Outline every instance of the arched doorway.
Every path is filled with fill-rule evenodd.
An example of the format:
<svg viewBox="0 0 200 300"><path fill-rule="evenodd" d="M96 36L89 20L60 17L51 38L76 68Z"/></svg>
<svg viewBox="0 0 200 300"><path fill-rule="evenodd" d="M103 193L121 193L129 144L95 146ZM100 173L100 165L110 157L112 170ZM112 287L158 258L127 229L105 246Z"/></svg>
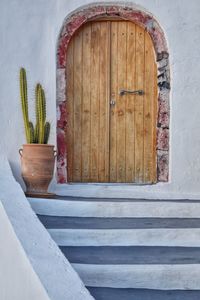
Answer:
<svg viewBox="0 0 200 300"><path fill-rule="evenodd" d="M164 35L157 23L152 17L143 12L118 6L100 5L89 8L85 8L71 16L65 23L59 40L58 57L58 135L58 182L125 182L148 183L168 180L169 103L169 73L168 56ZM142 92L135 95L128 92L142 89Z"/></svg>
<svg viewBox="0 0 200 300"><path fill-rule="evenodd" d="M120 182L149 183L156 182L156 134L157 112L157 70L153 45L152 41L148 33L141 27L132 22L119 19L108 20L102 19L101 20L88 22L79 28L70 41L67 52L66 75L67 80L66 85L67 114L66 141L68 146L67 165L68 182Z"/></svg>

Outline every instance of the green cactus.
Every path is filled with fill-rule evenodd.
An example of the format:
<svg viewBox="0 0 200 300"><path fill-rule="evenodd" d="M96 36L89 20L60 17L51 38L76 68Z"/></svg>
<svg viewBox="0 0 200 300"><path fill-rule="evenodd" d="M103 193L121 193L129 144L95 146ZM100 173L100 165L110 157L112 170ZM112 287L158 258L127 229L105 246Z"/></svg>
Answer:
<svg viewBox="0 0 200 300"><path fill-rule="evenodd" d="M39 111L38 102L38 92L40 85L41 84L37 84L35 88L35 109L36 123L34 133L34 141L35 143L39 143L39 114L38 109Z"/></svg>
<svg viewBox="0 0 200 300"><path fill-rule="evenodd" d="M44 136L44 143L47 144L48 142L49 137L50 133L50 123L48 122L45 123Z"/></svg>
<svg viewBox="0 0 200 300"><path fill-rule="evenodd" d="M27 143L31 143L32 139L33 141L32 131L30 128L31 126L29 121L28 108L28 102L27 89L27 85L26 72L24 68L21 68L20 71L20 88L21 102L23 117L25 129L25 131Z"/></svg>
<svg viewBox="0 0 200 300"><path fill-rule="evenodd" d="M30 135L30 139L29 143L34 143L34 127L32 122L29 122L29 129Z"/></svg>
<svg viewBox="0 0 200 300"><path fill-rule="evenodd" d="M46 103L45 94L43 89L40 83L37 84L35 90L35 103L36 123L34 128L32 121L31 123L29 120L28 110L28 106L27 85L26 72L24 68L20 68L20 88L21 100L23 116L26 135L27 143L36 143L47 144L48 142L50 131L50 123L46 121Z"/></svg>
<svg viewBox="0 0 200 300"><path fill-rule="evenodd" d="M38 141L40 143L44 143L44 131L46 115L46 109L44 93L42 88L40 84L37 84L37 92L36 96L37 108L37 115L36 119L38 124L38 134L39 132Z"/></svg>

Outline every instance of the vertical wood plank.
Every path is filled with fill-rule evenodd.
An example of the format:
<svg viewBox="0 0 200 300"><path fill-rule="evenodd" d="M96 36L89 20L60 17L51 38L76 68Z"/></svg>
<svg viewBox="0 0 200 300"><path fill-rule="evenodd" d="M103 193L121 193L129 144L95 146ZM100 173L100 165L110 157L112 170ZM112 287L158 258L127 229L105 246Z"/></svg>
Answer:
<svg viewBox="0 0 200 300"><path fill-rule="evenodd" d="M111 22L109 21L107 21L107 35L108 33L107 40L107 62L107 87L106 102L107 100L106 109L106 131L107 129L106 137L106 141L105 145L106 145L105 153L106 157L105 172L105 180L106 182L110 182L110 111L111 91Z"/></svg>
<svg viewBox="0 0 200 300"><path fill-rule="evenodd" d="M154 55L152 41L148 33L145 31L145 76L144 80L145 86L144 91L145 89L144 102L144 182L149 183L153 182L153 175L155 167L155 159L154 138L155 124L154 111L155 97L154 93L155 87L154 88L155 83L154 78Z"/></svg>
<svg viewBox="0 0 200 300"><path fill-rule="evenodd" d="M115 101L115 105L111 105L110 108L110 182L117 182L117 109L116 105L118 98L118 81L117 83L118 75L118 59L117 55L118 51L118 22L111 22L111 55L110 53L111 59L111 94L110 99L111 101Z"/></svg>
<svg viewBox="0 0 200 300"><path fill-rule="evenodd" d="M110 22L100 22L100 28L99 47L100 51L99 52L99 61L100 65L99 66L100 70L99 79L99 137L99 141L98 153L99 155L98 160L99 178L99 182L104 182L108 181L109 177L109 102L110 78L109 73L110 57L109 52L110 36L109 32L110 32ZM98 78L95 79L98 85Z"/></svg>
<svg viewBox="0 0 200 300"><path fill-rule="evenodd" d="M81 181L81 170L82 166L81 161L81 156L82 148L81 150L82 131L81 127L82 123L81 121L82 101L82 30L80 30L74 37L74 150L73 171L73 181L77 182Z"/></svg>
<svg viewBox="0 0 200 300"><path fill-rule="evenodd" d="M74 85L73 80L74 76L73 71L74 45L73 38L70 42L67 52L67 59L66 78L67 82L66 83L66 95L67 103L66 101L67 119L66 133L67 153L67 176L68 182L74 181L73 180L73 145L74 147L73 130L74 125L73 122L73 116L74 112L73 111L74 95L73 93L74 89Z"/></svg>
<svg viewBox="0 0 200 300"><path fill-rule="evenodd" d="M94 22L96 23L92 23L91 34L91 181L96 182L98 182L98 158L99 136L99 91L100 93L99 84L100 66L99 62L100 54L99 40L100 34L100 23L98 22Z"/></svg>
<svg viewBox="0 0 200 300"><path fill-rule="evenodd" d="M128 96L127 94L126 113L126 182L135 182L135 144L134 123L134 119L135 99L135 95L133 95L129 94ZM135 72L135 29L136 25L132 22L128 22L127 27L127 83L127 89L130 90L136 90L135 77L136 77Z"/></svg>
<svg viewBox="0 0 200 300"><path fill-rule="evenodd" d="M135 182L139 183L143 183L144 181L143 167L144 161L143 162L144 149L144 133L143 114L144 116L143 110L144 96L136 95L135 98ZM135 63L136 71L136 89L139 90L144 90L144 72L145 68L144 51L144 29L138 26L136 28L136 58Z"/></svg>
<svg viewBox="0 0 200 300"><path fill-rule="evenodd" d="M127 69L126 71L127 48L127 22L119 22L118 25L118 53L118 91L116 107L117 109L117 182L125 182L126 166L126 156L125 158L126 150L126 126L125 128L126 121L126 117L125 113L126 109L126 101L127 95L119 96L119 89L127 89L126 79Z"/></svg>
<svg viewBox="0 0 200 300"><path fill-rule="evenodd" d="M90 181L91 176L90 171L90 159L91 151L90 147L91 145L90 141L91 129L90 125L91 119L90 121L91 116L90 105L91 105L90 101L91 101L90 97L91 93L91 73L90 75L91 69L91 23L87 23L83 28L83 48L82 53L83 74L82 81L83 85L82 90L83 88L82 99L82 158L81 156L82 164L82 182L86 182Z"/></svg>

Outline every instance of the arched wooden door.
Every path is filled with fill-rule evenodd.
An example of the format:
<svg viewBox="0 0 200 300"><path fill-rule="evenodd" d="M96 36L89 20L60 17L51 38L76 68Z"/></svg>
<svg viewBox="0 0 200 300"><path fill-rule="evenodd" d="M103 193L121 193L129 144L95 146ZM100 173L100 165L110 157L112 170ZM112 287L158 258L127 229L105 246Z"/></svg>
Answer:
<svg viewBox="0 0 200 300"><path fill-rule="evenodd" d="M131 22L122 20L98 20L100 21L89 22L82 26L71 39L67 52L66 78L67 111L67 166L68 182L96 182L151 183L156 182L156 132L157 110L157 70L152 40L147 32L139 26Z"/></svg>

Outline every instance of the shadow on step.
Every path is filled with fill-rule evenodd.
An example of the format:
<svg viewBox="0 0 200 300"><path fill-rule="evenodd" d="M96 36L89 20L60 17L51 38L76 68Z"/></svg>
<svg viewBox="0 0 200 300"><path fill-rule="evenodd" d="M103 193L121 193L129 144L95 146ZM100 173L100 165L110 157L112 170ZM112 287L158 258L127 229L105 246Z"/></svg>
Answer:
<svg viewBox="0 0 200 300"><path fill-rule="evenodd" d="M95 299L98 300L199 300L200 298L200 291L178 290L162 291L158 290L138 289L121 289L105 288L87 287L90 292Z"/></svg>

